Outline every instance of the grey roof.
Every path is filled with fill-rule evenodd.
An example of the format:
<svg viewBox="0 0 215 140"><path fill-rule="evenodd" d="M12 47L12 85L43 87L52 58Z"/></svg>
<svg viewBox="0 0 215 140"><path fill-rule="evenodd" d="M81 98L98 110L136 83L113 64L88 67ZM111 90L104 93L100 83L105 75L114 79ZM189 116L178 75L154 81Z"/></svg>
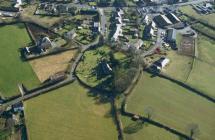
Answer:
<svg viewBox="0 0 215 140"><path fill-rule="evenodd" d="M173 42L171 41L176 41L176 30L172 28L170 29L168 29L167 32L167 41Z"/></svg>

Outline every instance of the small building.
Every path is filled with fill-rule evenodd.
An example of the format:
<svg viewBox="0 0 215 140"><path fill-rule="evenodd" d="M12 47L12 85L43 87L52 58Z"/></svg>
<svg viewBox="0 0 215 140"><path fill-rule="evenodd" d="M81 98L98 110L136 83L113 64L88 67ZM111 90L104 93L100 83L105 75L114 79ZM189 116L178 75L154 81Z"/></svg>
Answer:
<svg viewBox="0 0 215 140"><path fill-rule="evenodd" d="M24 109L23 103L22 102L18 102L20 103L17 103L13 105L12 106L13 111L16 112L22 112Z"/></svg>
<svg viewBox="0 0 215 140"><path fill-rule="evenodd" d="M154 62L153 66L154 66L159 70L163 69L165 67L169 64L170 60L167 58L163 57L158 60L159 61Z"/></svg>
<svg viewBox="0 0 215 140"><path fill-rule="evenodd" d="M107 75L112 73L112 69L110 65L104 60L103 60L100 62L103 73Z"/></svg>
<svg viewBox="0 0 215 140"><path fill-rule="evenodd" d="M174 24L181 22L179 18L174 14L173 13L169 13L165 16Z"/></svg>
<svg viewBox="0 0 215 140"><path fill-rule="evenodd" d="M168 29L167 32L167 39L166 37L167 42L171 43L175 43L176 41L176 29L170 28L172 29Z"/></svg>
<svg viewBox="0 0 215 140"><path fill-rule="evenodd" d="M47 51L45 50L48 49L52 47L53 47L53 45L51 41L48 37L45 37L41 39L36 43L37 48L38 48L43 51Z"/></svg>
<svg viewBox="0 0 215 140"><path fill-rule="evenodd" d="M163 28L167 26L172 25L172 22L164 15L157 15L159 16L155 16L154 19L155 22L158 26Z"/></svg>
<svg viewBox="0 0 215 140"><path fill-rule="evenodd" d="M22 0L16 0L16 2L14 6L16 8L20 8L20 7L22 4Z"/></svg>
<svg viewBox="0 0 215 140"><path fill-rule="evenodd" d="M144 22L146 25L150 24L151 20L149 16L147 15L146 14L144 18Z"/></svg>
<svg viewBox="0 0 215 140"><path fill-rule="evenodd" d="M94 22L93 25L93 31L96 32L100 32L101 31L100 22Z"/></svg>

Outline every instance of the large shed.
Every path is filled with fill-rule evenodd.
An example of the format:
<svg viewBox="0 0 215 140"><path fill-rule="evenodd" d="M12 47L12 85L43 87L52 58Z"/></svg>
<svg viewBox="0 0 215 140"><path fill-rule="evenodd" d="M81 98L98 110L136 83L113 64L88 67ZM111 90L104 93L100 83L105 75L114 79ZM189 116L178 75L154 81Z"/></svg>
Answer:
<svg viewBox="0 0 215 140"><path fill-rule="evenodd" d="M159 16L155 16L154 19L154 20L158 26L162 27L162 28L166 26L172 25L172 22L164 15L157 15Z"/></svg>

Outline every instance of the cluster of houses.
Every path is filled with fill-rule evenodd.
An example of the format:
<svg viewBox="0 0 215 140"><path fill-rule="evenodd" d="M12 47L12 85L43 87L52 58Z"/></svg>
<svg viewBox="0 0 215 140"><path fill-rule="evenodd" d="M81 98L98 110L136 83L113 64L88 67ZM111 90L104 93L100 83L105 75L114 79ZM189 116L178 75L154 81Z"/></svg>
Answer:
<svg viewBox="0 0 215 140"><path fill-rule="evenodd" d="M16 17L18 16L20 11L22 11L22 7L26 1L24 0L14 0L6 2L11 4L8 4L8 6L1 6L1 2L0 5L0 17ZM3 0L2 5L4 2Z"/></svg>
<svg viewBox="0 0 215 140"><path fill-rule="evenodd" d="M55 16L64 14L68 14L75 15L78 11L77 7L75 7L69 4L65 4L53 3L40 3L39 6L38 6L36 11L35 14L51 15Z"/></svg>
<svg viewBox="0 0 215 140"><path fill-rule="evenodd" d="M118 9L118 12L117 10L115 18L116 24L116 29L114 34L111 40L116 41L118 40L119 36L123 36L122 31L122 26L126 25L123 23L123 18L122 17L124 13L122 9Z"/></svg>

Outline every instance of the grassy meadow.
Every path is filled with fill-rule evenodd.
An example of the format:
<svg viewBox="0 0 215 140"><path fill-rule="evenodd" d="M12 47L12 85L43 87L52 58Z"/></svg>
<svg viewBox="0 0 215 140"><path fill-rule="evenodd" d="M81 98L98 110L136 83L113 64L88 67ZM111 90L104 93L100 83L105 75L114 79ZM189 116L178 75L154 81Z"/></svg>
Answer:
<svg viewBox="0 0 215 140"><path fill-rule="evenodd" d="M187 81L187 83L200 90L212 97L215 98L215 92L214 94L215 89L214 85L215 81L214 75L215 71L215 46L214 41L204 36L200 35L199 34L198 41L198 60L197 58L194 62L193 68L191 72Z"/></svg>
<svg viewBox="0 0 215 140"><path fill-rule="evenodd" d="M31 41L26 31L24 24L18 24L16 25L0 26L0 57L1 55L0 64L0 92L4 97L8 97L19 94L18 93L18 89L17 84L22 83L28 88L30 88L34 87L39 84L39 80L37 78L28 62L22 62L20 58L19 48L20 48L26 45Z"/></svg>
<svg viewBox="0 0 215 140"><path fill-rule="evenodd" d="M25 114L27 126L28 134L30 140L88 140L117 140L117 133L116 128L114 122L110 113L110 106L109 102L102 101L96 96L88 90L82 87L77 83L75 83L51 92L45 94L25 102Z"/></svg>
<svg viewBox="0 0 215 140"><path fill-rule="evenodd" d="M134 124L135 126L135 121L133 121L129 118L124 116L121 116L121 120L122 122L125 140L146 140L144 139L149 140L180 140L179 137L169 132L164 129L148 124L144 124L143 127L136 132L134 133L128 133L124 130L129 127L133 127Z"/></svg>
<svg viewBox="0 0 215 140"><path fill-rule="evenodd" d="M207 36L199 35L198 38L197 43L198 47L197 45L198 49L198 56L199 54L198 58L199 58L203 61L207 63L212 63L210 64L215 65L215 41L206 37Z"/></svg>
<svg viewBox="0 0 215 140"><path fill-rule="evenodd" d="M166 74L170 75L170 76L182 81L186 81L189 76L189 74L192 68L193 58L191 57L186 56L178 54L177 52L173 51L169 51L167 55L167 58L171 59L170 60L170 61L169 65L165 68L164 68L162 72L166 73Z"/></svg>
<svg viewBox="0 0 215 140"><path fill-rule="evenodd" d="M189 134L188 129L189 124L197 124L200 130L200 134L197 137L202 140L212 140L215 136L214 132L215 128L214 126L215 122L214 117L215 119L215 104L210 102L203 98L182 87L181 87L176 84L164 79L157 77L151 77L151 75L147 73L143 73L141 78L137 85L134 89L128 101L127 110L137 114L146 115L145 110L150 107L153 111L153 117L152 119L175 129L179 131L184 133Z"/></svg>

